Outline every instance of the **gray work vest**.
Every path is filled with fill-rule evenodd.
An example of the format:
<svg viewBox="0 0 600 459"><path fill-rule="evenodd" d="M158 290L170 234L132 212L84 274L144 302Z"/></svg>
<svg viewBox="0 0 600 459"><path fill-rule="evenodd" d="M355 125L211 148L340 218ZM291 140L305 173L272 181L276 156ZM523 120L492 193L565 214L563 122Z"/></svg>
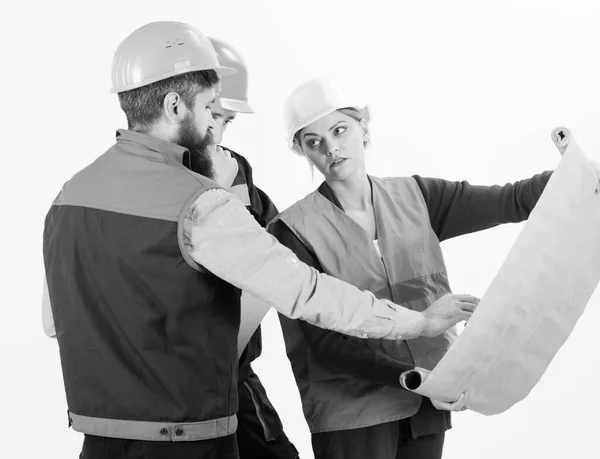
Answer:
<svg viewBox="0 0 600 459"><path fill-rule="evenodd" d="M278 216L317 258L324 272L354 285L363 290L370 290L379 298L385 298L410 309L422 311L450 290L439 241L431 227L428 210L418 184L411 178L395 178L383 179L371 177L374 209L379 243L383 259L378 254L364 229L316 190ZM405 390L358 379L349 374L329 369L318 361L310 349L296 321L280 316L287 351L301 396L305 417L312 433L364 427L406 418L416 413L421 403L421 397ZM397 341L368 339L368 345L394 358L431 370L440 360L456 337L456 330L452 329L437 337Z"/></svg>
<svg viewBox="0 0 600 459"><path fill-rule="evenodd" d="M197 265L187 253L184 246L183 221L190 207L201 193L218 184L181 166L182 147L128 131L121 131L117 144L66 183L47 215L44 233L44 260L64 379L70 424L76 431L99 436L158 441L191 441L220 437L234 433L237 426L237 337L240 315L240 291Z"/></svg>

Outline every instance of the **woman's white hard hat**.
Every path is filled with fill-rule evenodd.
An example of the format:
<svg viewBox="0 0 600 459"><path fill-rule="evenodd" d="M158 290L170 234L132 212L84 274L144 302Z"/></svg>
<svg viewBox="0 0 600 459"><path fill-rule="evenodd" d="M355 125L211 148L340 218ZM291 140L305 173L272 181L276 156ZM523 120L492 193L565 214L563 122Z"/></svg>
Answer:
<svg viewBox="0 0 600 459"><path fill-rule="evenodd" d="M294 137L298 131L324 116L339 109L350 107L362 111L365 119L369 122L369 111L367 105L357 96L346 91L332 79L321 77L308 80L293 90L284 103L284 120L288 147L296 152L301 153L300 145L294 145Z"/></svg>

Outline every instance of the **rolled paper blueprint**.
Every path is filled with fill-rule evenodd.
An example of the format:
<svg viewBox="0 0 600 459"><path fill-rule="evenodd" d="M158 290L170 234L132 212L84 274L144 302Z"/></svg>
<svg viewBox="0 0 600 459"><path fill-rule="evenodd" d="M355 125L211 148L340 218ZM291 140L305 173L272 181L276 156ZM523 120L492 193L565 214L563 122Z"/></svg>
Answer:
<svg viewBox="0 0 600 459"><path fill-rule="evenodd" d="M431 372L423 368L415 367L414 369L403 372L400 377L400 383L405 389L412 390L418 389L427 378Z"/></svg>
<svg viewBox="0 0 600 459"><path fill-rule="evenodd" d="M551 138L558 149L561 155L563 155L572 137L569 129L562 127L558 127L553 130L551 134Z"/></svg>
<svg viewBox="0 0 600 459"><path fill-rule="evenodd" d="M561 128L553 132L552 137L559 149L564 148L563 156L532 213L466 327L431 373L415 370L403 374L400 379L405 388L427 397L447 402L454 402L464 392L466 406L472 410L487 415L502 413L526 397L542 377L554 357L570 335L600 281L600 197L596 173L568 130Z"/></svg>

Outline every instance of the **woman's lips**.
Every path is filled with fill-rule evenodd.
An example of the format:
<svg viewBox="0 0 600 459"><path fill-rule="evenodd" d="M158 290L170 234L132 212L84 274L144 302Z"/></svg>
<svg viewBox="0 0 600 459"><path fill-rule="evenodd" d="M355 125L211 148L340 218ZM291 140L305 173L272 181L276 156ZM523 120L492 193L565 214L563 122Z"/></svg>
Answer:
<svg viewBox="0 0 600 459"><path fill-rule="evenodd" d="M337 160L332 163L331 163L330 167L337 167L345 163L345 160L348 158L338 158Z"/></svg>

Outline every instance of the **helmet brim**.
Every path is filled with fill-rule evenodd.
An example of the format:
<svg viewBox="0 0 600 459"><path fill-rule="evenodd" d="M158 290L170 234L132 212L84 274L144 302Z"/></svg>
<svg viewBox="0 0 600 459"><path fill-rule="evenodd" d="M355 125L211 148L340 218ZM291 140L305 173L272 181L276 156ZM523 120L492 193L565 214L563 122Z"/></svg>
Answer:
<svg viewBox="0 0 600 459"><path fill-rule="evenodd" d="M118 93L127 91L151 84L168 78L191 72L198 71L214 70L220 78L221 77L235 74L237 72L234 68L218 66L219 67L206 68L199 65L178 69L154 76L155 77L144 79L143 81L132 83L128 85L118 86L120 87L115 86L111 89L111 93Z"/></svg>
<svg viewBox="0 0 600 459"><path fill-rule="evenodd" d="M223 109L239 113L245 113L250 114L255 113L251 106L247 103L243 101L233 99L223 98L219 98L220 105Z"/></svg>
<svg viewBox="0 0 600 459"><path fill-rule="evenodd" d="M220 77L236 74L238 70L235 69L230 67L226 67L220 66L214 69L216 72Z"/></svg>

